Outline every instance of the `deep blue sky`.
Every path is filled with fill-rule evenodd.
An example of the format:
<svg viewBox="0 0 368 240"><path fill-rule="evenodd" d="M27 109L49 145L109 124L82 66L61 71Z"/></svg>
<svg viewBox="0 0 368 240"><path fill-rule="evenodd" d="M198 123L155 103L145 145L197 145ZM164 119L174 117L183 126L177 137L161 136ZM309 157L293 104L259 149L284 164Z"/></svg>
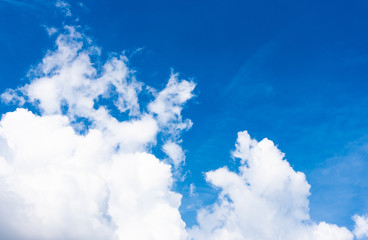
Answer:
<svg viewBox="0 0 368 240"><path fill-rule="evenodd" d="M187 152L187 162L182 171L190 170L184 183L177 186L186 192L190 183L196 183L199 196L195 201L184 194L182 211L184 219L190 224L194 222L193 211L187 208L190 203L211 201L215 192L203 181L203 172L215 169L224 165L237 166L230 158L238 130L246 130L258 140L267 137L276 143L294 168L305 173L311 186L311 218L317 221L323 220L341 225L352 226L351 216L368 212L368 109L368 25L368 2L363 0L349 1L217 1L142 1L104 1L90 0L79 7L79 1L71 2L73 18L64 18L50 2L38 0L28 1L0 0L0 91L19 85L30 67L38 62L48 49L52 48L54 39L48 37L44 27L59 27L63 24L80 24L102 49L104 53L125 51L130 58L130 66L137 71L137 79L157 88L162 88L166 83L172 68L184 78L192 79L197 83L196 98L185 108L184 115L194 122L193 128L183 136L183 145ZM2 105L0 109L3 114L8 108ZM131 55L138 48L144 49Z"/></svg>

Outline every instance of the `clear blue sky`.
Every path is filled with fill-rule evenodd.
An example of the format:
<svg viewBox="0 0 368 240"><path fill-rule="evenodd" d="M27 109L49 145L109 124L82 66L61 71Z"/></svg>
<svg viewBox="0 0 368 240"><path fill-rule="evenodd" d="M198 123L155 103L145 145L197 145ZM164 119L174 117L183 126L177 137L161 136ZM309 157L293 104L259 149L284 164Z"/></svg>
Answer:
<svg viewBox="0 0 368 240"><path fill-rule="evenodd" d="M259 140L266 137L274 141L284 153L294 169L304 172L311 187L311 218L317 221L323 220L341 225L352 226L351 216L368 212L368 53L368 2L363 0L349 1L265 1L221 1L217 0L207 1L142 1L105 1L89 0L80 5L80 1L71 1L73 18L64 18L49 1L0 0L0 91L21 85L30 66L38 62L55 41L46 34L45 27L59 27L63 24L81 25L85 31L105 53L126 51L130 67L136 70L137 79L157 88L163 88L172 68L184 78L191 79L197 83L195 99L185 108L183 115L193 121L194 125L183 137L183 147L186 151L186 164L183 168L184 172L189 171L186 180L176 186L183 194L182 217L190 225L195 222L195 208L189 208L194 199L189 199L189 183L196 183L198 195L197 205L215 200L216 192L203 180L203 172L227 165L235 169L237 165L230 157L229 149L233 149L237 131L248 130L251 135ZM0 109L3 114L9 107L2 105Z"/></svg>

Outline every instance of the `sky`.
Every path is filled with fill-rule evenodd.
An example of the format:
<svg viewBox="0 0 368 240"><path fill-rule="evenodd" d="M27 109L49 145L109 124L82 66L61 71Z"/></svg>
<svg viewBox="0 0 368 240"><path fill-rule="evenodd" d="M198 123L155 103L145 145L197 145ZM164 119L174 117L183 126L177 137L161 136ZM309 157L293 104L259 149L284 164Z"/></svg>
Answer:
<svg viewBox="0 0 368 240"><path fill-rule="evenodd" d="M204 1L114 1L88 1L0 0L0 90L2 94L0 132L0 234L9 239L258 239L368 239L368 99L367 95L368 61L368 3L364 1Z"/></svg>

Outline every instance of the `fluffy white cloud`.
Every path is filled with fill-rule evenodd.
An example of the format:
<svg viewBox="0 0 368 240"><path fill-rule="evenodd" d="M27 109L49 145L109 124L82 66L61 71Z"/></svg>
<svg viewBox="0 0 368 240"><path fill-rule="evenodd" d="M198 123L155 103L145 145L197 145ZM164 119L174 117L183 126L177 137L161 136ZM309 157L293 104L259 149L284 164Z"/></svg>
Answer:
<svg viewBox="0 0 368 240"><path fill-rule="evenodd" d="M22 239L170 239L184 239L186 232L178 210L181 196L169 190L172 184L171 167L160 161L150 153L137 151L132 153L116 150L115 145L111 143L110 135L96 129L91 130L85 136L76 134L71 126L67 117L56 115L39 117L23 109L19 109L14 112L6 114L1 121L0 135L2 139L2 147L7 154L0 158L1 173L0 184L2 185L0 199L2 208L0 216L4 232Z"/></svg>
<svg viewBox="0 0 368 240"><path fill-rule="evenodd" d="M192 91L196 85L192 82L185 81L179 82L177 78L179 76L176 74L172 74L167 85L166 85L165 89L158 93L155 100L150 103L148 107L151 112L157 115L159 123L163 125L170 124L171 130L180 130L190 128L192 123L189 119L184 122L183 123L181 113L184 103L193 97Z"/></svg>
<svg viewBox="0 0 368 240"><path fill-rule="evenodd" d="M192 97L193 83L183 80L179 80L177 75L171 76L168 87L158 92L154 102L164 101L164 111L174 113L168 121L162 121L160 114L141 110L138 103L138 95L143 84L136 81L126 65L127 59L123 56L110 58L101 69L96 69L90 58L99 54L99 49L89 43L89 39L72 27L66 27L66 33L58 36L56 42L56 50L48 52L40 64L29 73L30 83L15 90L7 90L2 96L7 102L20 103L32 103L40 109L40 116L22 108L3 115L0 124L0 233L8 239L183 239L187 239L187 233L179 212L181 195L171 191L173 180L170 165L161 161L150 153L150 148L155 145L158 133L163 131L168 139L180 140L180 130L183 124L180 113L183 104ZM109 101L122 113L127 113L131 117L125 121L120 121L103 105L98 103L102 99ZM183 158L179 144L166 144L164 148L172 159L179 164ZM163 97L168 92L176 98L170 99Z"/></svg>
<svg viewBox="0 0 368 240"><path fill-rule="evenodd" d="M171 142L166 142L163 146L163 150L169 157L173 162L175 166L179 166L181 164L185 161L185 155L182 149L177 143Z"/></svg>
<svg viewBox="0 0 368 240"><path fill-rule="evenodd" d="M272 141L265 139L259 142L251 138L247 132L239 132L233 157L240 159L240 169L235 173L225 167L206 173L206 180L221 190L217 203L199 210L198 225L187 230L179 211L181 195L171 190L174 182L172 164L177 170L185 161L185 152L181 147L180 134L192 126L191 120L183 119L181 114L184 104L193 97L194 82L180 80L177 74L172 74L165 88L160 91L152 90L154 99L144 110L139 103L139 94L146 94L144 84L135 80L133 73L127 66L127 59L123 56L113 56L104 63L91 61L99 57L100 49L74 27L67 27L57 38L55 50L47 53L40 64L29 72L30 83L13 90L8 90L1 95L5 102L19 105L32 104L39 110L37 114L23 108L4 114L0 122L0 235L5 239L90 239L118 239L200 240L204 239L239 240L299 239L304 240L353 240L353 234L345 228L323 222L316 223L309 219L309 186L303 173L294 171ZM155 157L151 152L151 147L157 145L157 138L160 133L163 140L161 148L171 160L172 165ZM359 239L367 235L367 218L355 216L356 225L354 233ZM127 120L119 120L108 106L114 106L119 113L127 115ZM196 197L195 184L190 184L190 196Z"/></svg>
<svg viewBox="0 0 368 240"><path fill-rule="evenodd" d="M100 72L96 69L91 61L91 56L98 56L100 51L97 47L88 44L89 39L72 27L67 27L68 34L60 34L56 41L57 49L47 53L43 60L29 75L33 79L31 83L21 88L30 101L37 102L45 114L59 114L66 108L70 116L77 116L93 118L96 111L95 106L95 102L99 98L109 98L112 93L116 93L118 98L114 100L114 103L121 112L129 111L130 115L139 115L138 94L141 90L141 83L137 82L134 78L126 65L127 60L124 56L114 57L110 59L105 63Z"/></svg>
<svg viewBox="0 0 368 240"><path fill-rule="evenodd" d="M353 239L352 233L344 227L340 227L322 222L318 224L311 221L309 215L308 199L310 186L307 182L303 173L294 171L284 158L284 154L279 151L272 141L265 139L259 142L251 138L246 131L238 133L238 138L233 156L241 159L241 165L238 172L231 172L226 167L206 173L206 179L216 187L220 188L221 192L218 200L215 204L200 211L198 217L199 226L193 227L190 231L192 238L197 240L206 239L238 240L242 239L253 240L260 239L264 240L279 239L288 240L286 239L325 240L333 239L348 240Z"/></svg>
<svg viewBox="0 0 368 240"><path fill-rule="evenodd" d="M360 239L366 237L368 237L368 217L366 216L360 216L356 215L352 217L355 222L354 233L357 238Z"/></svg>
<svg viewBox="0 0 368 240"><path fill-rule="evenodd" d="M184 152L179 144L178 137L183 130L186 130L192 127L192 122L188 119L183 120L181 114L183 108L183 104L191 98L193 97L193 91L196 85L192 82L184 81L179 82L177 78L178 74L172 74L164 90L156 94L156 99L149 104L148 107L149 111L156 116L159 124L169 136L163 147L163 151L168 155L176 167L185 161L185 156Z"/></svg>

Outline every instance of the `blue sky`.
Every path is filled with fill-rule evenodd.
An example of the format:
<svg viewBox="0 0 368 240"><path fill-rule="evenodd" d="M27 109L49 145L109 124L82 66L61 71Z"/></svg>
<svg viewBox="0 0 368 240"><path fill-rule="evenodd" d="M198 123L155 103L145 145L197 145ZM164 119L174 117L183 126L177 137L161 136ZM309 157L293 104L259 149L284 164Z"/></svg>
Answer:
<svg viewBox="0 0 368 240"><path fill-rule="evenodd" d="M218 191L205 181L203 173L226 165L234 171L240 164L231 158L237 132L247 130L254 139L261 140L266 137L275 143L295 170L304 172L311 187L310 214L314 221L324 221L353 228L354 223L350 218L355 214L364 214L368 212L367 192L368 174L368 95L368 31L368 3L362 0L352 1L214 1L101 1L91 0L87 2L70 1L73 17L67 17L49 1L0 0L0 92L19 86L27 82L26 75L30 68L39 62L48 50L53 48L55 39L48 36L45 27L59 28L63 25L80 25L83 30L103 51L101 58L108 59L110 52L124 52L129 59L128 67L135 70L136 79L160 90L165 86L172 70L182 78L196 82L195 97L183 108L183 116L192 120L193 127L182 135L182 146L186 153L186 162L182 169L186 176L185 181L176 183L175 187L183 196L181 211L183 220L190 226L196 223L195 217L197 209L216 200ZM189 186L193 183L196 187L197 196L189 196ZM1 105L2 113L15 110L14 106Z"/></svg>

